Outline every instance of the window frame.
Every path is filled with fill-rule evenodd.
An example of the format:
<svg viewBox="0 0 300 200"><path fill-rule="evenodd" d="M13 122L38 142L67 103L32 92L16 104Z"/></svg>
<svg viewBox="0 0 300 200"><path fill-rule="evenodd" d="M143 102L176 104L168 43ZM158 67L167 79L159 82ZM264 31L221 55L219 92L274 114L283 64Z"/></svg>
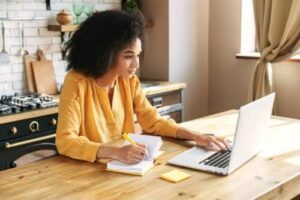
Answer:
<svg viewBox="0 0 300 200"><path fill-rule="evenodd" d="M258 59L260 58L260 54L258 51L258 45L256 37L256 32L254 14L253 4L253 0L241 0L241 35L240 52L236 54L236 58L241 59ZM291 62L300 62L300 48L297 53L289 59L286 61Z"/></svg>

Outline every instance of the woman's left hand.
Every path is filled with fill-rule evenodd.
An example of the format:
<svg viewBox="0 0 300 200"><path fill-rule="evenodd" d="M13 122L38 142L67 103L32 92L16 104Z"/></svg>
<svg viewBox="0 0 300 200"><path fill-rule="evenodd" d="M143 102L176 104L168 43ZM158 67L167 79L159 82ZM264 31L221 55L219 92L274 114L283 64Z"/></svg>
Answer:
<svg viewBox="0 0 300 200"><path fill-rule="evenodd" d="M177 133L177 137L179 138L191 140L195 141L197 145L198 145L208 150L218 151L221 150L230 150L231 148L231 142L228 140L224 138L215 136L212 134L202 134L183 128L179 128Z"/></svg>
<svg viewBox="0 0 300 200"><path fill-rule="evenodd" d="M231 148L230 141L225 139L225 138L215 136L208 134L193 134L193 139L197 144L198 145L208 150L216 151L223 150L230 150Z"/></svg>

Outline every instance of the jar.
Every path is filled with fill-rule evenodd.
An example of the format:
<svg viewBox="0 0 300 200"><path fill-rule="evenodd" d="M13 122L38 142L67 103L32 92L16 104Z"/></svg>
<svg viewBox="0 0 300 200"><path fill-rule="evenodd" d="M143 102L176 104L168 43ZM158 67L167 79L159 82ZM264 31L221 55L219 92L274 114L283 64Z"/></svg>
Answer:
<svg viewBox="0 0 300 200"><path fill-rule="evenodd" d="M63 10L59 12L56 17L57 22L61 25L65 25L70 24L72 23L73 19L72 15L66 10Z"/></svg>

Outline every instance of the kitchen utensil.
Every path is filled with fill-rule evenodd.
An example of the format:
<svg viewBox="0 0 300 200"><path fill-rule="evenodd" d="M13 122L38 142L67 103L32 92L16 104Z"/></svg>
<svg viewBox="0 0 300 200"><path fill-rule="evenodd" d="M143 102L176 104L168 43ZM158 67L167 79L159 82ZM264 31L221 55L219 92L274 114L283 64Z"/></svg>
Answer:
<svg viewBox="0 0 300 200"><path fill-rule="evenodd" d="M18 55L23 56L24 56L24 55L26 51L25 52L24 41L24 26L23 22L24 21L20 22L20 34L19 39L21 42L21 47L18 53Z"/></svg>
<svg viewBox="0 0 300 200"><path fill-rule="evenodd" d="M33 71L36 88L38 93L51 94L51 95L59 93L58 92L57 87L54 70L52 61L46 60L45 56L42 50L37 50L37 55L39 60L37 61L33 61L32 64L32 69Z"/></svg>
<svg viewBox="0 0 300 200"><path fill-rule="evenodd" d="M28 54L28 53L29 52L25 53L24 58L24 62L26 75L28 90L30 92L37 92L35 83L34 76L32 68L32 62L37 60L31 55L25 55Z"/></svg>
<svg viewBox="0 0 300 200"><path fill-rule="evenodd" d="M0 64L9 64L10 62L10 57L8 53L6 52L5 47L5 29L4 24L5 23L1 22L2 39L2 51L0 53Z"/></svg>

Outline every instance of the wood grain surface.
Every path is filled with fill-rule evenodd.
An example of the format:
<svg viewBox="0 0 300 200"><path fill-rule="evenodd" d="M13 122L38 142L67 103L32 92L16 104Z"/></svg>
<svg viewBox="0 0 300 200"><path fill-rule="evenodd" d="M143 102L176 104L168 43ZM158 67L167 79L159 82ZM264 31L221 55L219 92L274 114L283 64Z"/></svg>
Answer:
<svg viewBox="0 0 300 200"><path fill-rule="evenodd" d="M33 61L32 64L32 68L33 70L36 87L38 93L49 94L51 95L56 94L58 93L55 76L52 61L46 60L42 60L38 61Z"/></svg>
<svg viewBox="0 0 300 200"><path fill-rule="evenodd" d="M300 122L293 119L274 117L270 124L270 129L267 135L267 141L261 153L229 176L221 176L204 172L168 165L166 161L192 146L193 142L165 139L162 148L165 152L156 162L154 167L142 177L122 174L105 171L105 165L100 163L90 163L60 156L37 162L21 167L0 172L0 199L80 199L139 200L155 200L210 199L228 199L232 200L259 199L290 199L300 193L300 131ZM216 115L183 123L182 126L205 132L214 132L231 138L237 116L236 111L230 111ZM173 169L179 169L192 175L192 177L182 182L176 183L171 183L159 178L160 174L167 172Z"/></svg>
<svg viewBox="0 0 300 200"><path fill-rule="evenodd" d="M32 55L24 55L24 64L26 76L27 84L29 93L30 92L36 92L36 87L35 83L34 76L32 68L32 62L36 60Z"/></svg>

